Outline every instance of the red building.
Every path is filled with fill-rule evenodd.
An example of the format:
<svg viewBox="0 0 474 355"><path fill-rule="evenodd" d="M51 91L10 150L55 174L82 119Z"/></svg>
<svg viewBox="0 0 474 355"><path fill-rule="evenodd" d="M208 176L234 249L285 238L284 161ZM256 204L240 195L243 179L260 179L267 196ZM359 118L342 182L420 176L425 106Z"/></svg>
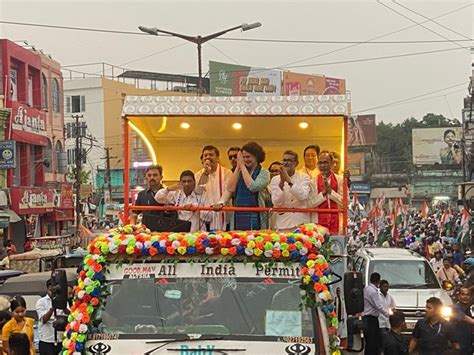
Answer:
<svg viewBox="0 0 474 355"><path fill-rule="evenodd" d="M17 245L21 245L25 237L37 237L47 235L59 235L69 222L74 220L73 210L72 185L65 182L64 137L63 80L59 63L37 51L24 48L9 40L0 39L0 48L2 93L5 97L5 107L11 109L10 119L6 123L5 136L0 139L16 141L16 167L7 170L7 184L11 197L11 209L21 217L22 221L10 224L9 235Z"/></svg>

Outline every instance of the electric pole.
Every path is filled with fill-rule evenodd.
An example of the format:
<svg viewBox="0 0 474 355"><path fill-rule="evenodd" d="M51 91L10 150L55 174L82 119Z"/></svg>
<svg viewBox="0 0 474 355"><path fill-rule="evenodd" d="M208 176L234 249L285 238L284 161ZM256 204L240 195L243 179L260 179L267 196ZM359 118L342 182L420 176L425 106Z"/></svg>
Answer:
<svg viewBox="0 0 474 355"><path fill-rule="evenodd" d="M82 134L79 119L83 117L82 115L73 115L72 118L75 119L74 127L75 143L75 183L76 204L75 208L76 216L76 237L80 237L81 210L80 198L81 188L80 176L82 169Z"/></svg>
<svg viewBox="0 0 474 355"><path fill-rule="evenodd" d="M105 201L106 203L110 203L112 200L112 187L111 176L110 159L114 159L118 157L114 156L110 156L110 150L113 148L107 147L105 149L104 147L106 154L106 158L101 158L106 160L106 166L105 179L104 179L107 185L108 191L108 199L106 196Z"/></svg>

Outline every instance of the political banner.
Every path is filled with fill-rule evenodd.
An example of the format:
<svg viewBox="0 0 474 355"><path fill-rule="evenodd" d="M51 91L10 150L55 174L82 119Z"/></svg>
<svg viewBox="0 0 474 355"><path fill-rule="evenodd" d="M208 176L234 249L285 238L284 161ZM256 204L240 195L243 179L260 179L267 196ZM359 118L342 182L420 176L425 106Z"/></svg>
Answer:
<svg viewBox="0 0 474 355"><path fill-rule="evenodd" d="M370 114L364 115L349 116L348 121L348 135L349 133L348 144L350 146L359 146L376 145L377 140L376 137L376 118L375 114Z"/></svg>
<svg viewBox="0 0 474 355"><path fill-rule="evenodd" d="M435 164L456 165L460 165L462 161L462 154L461 137L462 139L461 127L445 127L443 128L418 128L412 130L412 141L413 163L417 165L431 165Z"/></svg>
<svg viewBox="0 0 474 355"><path fill-rule="evenodd" d="M281 70L257 68L231 64L209 61L210 81L210 96L281 96Z"/></svg>

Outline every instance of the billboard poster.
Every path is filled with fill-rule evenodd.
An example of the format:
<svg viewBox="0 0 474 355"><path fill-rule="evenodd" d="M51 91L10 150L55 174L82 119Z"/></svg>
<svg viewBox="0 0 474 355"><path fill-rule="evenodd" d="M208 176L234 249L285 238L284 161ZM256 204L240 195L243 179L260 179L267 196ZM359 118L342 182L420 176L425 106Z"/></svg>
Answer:
<svg viewBox="0 0 474 355"><path fill-rule="evenodd" d="M283 72L283 95L286 96L318 95L322 95L325 91L326 83L324 76L311 75L307 74L288 72Z"/></svg>
<svg viewBox="0 0 474 355"><path fill-rule="evenodd" d="M283 74L283 96L310 95L327 95L346 94L346 89L345 80L343 79L330 78L322 75L305 74L301 73L285 72Z"/></svg>
<svg viewBox="0 0 474 355"><path fill-rule="evenodd" d="M210 92L211 96L281 96L281 70L257 68L231 64L209 61L210 83Z"/></svg>
<svg viewBox="0 0 474 355"><path fill-rule="evenodd" d="M460 165L462 160L461 137L462 139L461 127L445 127L443 128L418 128L412 130L412 141L413 163L419 165L445 164L450 165Z"/></svg>
<svg viewBox="0 0 474 355"><path fill-rule="evenodd" d="M345 80L341 79L325 77L325 89L323 94L326 95L331 95L344 94L346 93Z"/></svg>
<svg viewBox="0 0 474 355"><path fill-rule="evenodd" d="M349 153L348 156L348 169L350 173L351 176L360 176L364 174L364 153Z"/></svg>
<svg viewBox="0 0 474 355"><path fill-rule="evenodd" d="M349 116L348 121L348 133L349 131L348 144L350 146L359 146L376 145L377 140L376 137L376 114L370 114L368 115L363 115Z"/></svg>

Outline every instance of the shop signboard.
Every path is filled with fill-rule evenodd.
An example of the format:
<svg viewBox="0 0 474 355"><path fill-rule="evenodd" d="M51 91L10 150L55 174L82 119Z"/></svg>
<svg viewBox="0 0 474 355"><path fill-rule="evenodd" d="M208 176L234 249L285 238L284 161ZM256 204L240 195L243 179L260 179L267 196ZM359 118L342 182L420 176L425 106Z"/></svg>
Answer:
<svg viewBox="0 0 474 355"><path fill-rule="evenodd" d="M12 187L10 191L12 202L12 209L19 214L40 214L52 211L54 207L61 207L57 204L60 200L58 197L58 192L54 189L35 187Z"/></svg>
<svg viewBox="0 0 474 355"><path fill-rule="evenodd" d="M46 146L48 142L46 127L46 113L42 111L29 106L23 103L12 102L11 123L11 139L16 141L38 145Z"/></svg>
<svg viewBox="0 0 474 355"><path fill-rule="evenodd" d="M3 141L0 141L0 169L6 169L15 168L16 166L16 144L14 140L7 140Z"/></svg>

